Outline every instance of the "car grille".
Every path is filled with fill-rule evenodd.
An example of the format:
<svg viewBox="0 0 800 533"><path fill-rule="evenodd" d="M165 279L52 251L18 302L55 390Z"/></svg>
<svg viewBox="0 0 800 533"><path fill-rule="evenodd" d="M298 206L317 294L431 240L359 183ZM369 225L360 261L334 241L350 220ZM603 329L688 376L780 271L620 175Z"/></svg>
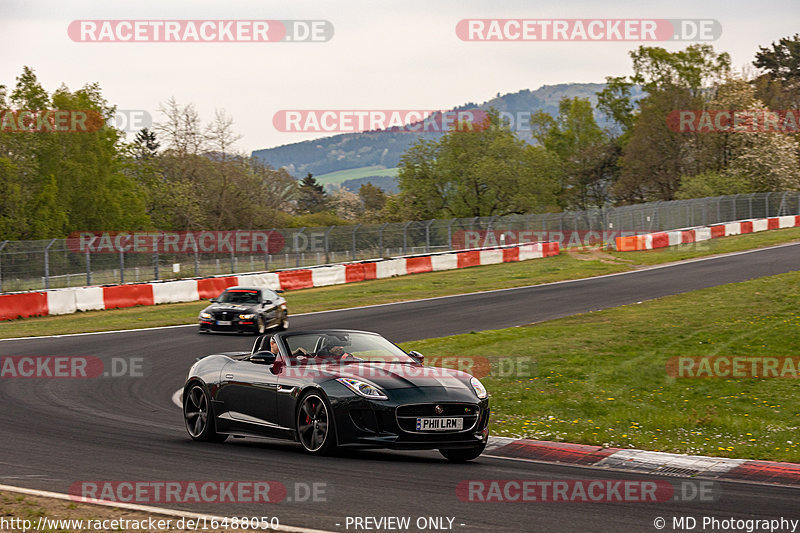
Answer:
<svg viewBox="0 0 800 533"><path fill-rule="evenodd" d="M236 312L221 311L223 312L215 312L213 315L216 320L229 320L227 321L234 320L237 316Z"/></svg>
<svg viewBox="0 0 800 533"><path fill-rule="evenodd" d="M473 404L455 403L431 403L429 404L417 404L400 406L396 408L396 417L398 425L403 431L414 433L422 433L431 434L435 432L426 431L424 432L416 430L416 421L418 417L460 417L464 419L463 430L441 431L434 433L449 433L470 431L474 428L478 421L480 410L478 406ZM443 408L441 413L436 413L436 406Z"/></svg>

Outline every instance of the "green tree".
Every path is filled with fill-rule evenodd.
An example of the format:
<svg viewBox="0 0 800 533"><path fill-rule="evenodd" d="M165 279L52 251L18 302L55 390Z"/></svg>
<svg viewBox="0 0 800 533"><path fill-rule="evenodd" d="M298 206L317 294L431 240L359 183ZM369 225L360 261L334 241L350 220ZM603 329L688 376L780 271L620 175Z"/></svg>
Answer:
<svg viewBox="0 0 800 533"><path fill-rule="evenodd" d="M317 182L317 181L310 172L301 181L298 191L297 202L297 210L299 214L316 213L326 211L329 207L328 198L323 186Z"/></svg>
<svg viewBox="0 0 800 533"><path fill-rule="evenodd" d="M795 36L782 38L776 43L772 43L772 47L760 47L753 64L757 67L764 70L764 74L755 80L759 98L773 109L800 109L800 34L793 34Z"/></svg>
<svg viewBox="0 0 800 533"><path fill-rule="evenodd" d="M398 204L403 206L404 213L408 218L467 217L505 215L515 213L529 213L543 211L554 204L558 185L560 166L556 157L543 148L528 145L502 124L497 112L491 111L482 126L469 131L453 131L443 136L438 142L421 140L407 151L402 158L398 181L400 192Z"/></svg>
<svg viewBox="0 0 800 533"><path fill-rule="evenodd" d="M563 172L560 194L562 206L568 209L585 209L596 206L603 206L609 202L609 190L616 176L618 153L616 146L610 136L599 127L595 121L592 107L588 98L563 98L559 105L559 115L554 118L543 112L537 113L532 120L536 124L534 138L560 159Z"/></svg>

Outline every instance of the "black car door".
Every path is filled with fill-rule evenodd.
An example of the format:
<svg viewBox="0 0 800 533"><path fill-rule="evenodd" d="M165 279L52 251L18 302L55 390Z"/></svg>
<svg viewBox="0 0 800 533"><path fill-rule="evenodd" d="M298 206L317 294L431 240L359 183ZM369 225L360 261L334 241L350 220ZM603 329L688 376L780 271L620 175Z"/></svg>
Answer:
<svg viewBox="0 0 800 533"><path fill-rule="evenodd" d="M270 429L275 427L278 423L277 410L277 376L271 372L271 364L257 363L246 359L229 362L222 370L222 386L219 395L224 403L228 416L239 425L255 431L270 433Z"/></svg>

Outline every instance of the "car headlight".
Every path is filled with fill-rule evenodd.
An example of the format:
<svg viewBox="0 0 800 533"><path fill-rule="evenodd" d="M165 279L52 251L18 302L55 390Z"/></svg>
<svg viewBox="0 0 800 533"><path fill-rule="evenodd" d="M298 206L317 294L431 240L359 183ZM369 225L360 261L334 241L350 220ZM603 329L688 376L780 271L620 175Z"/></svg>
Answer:
<svg viewBox="0 0 800 533"><path fill-rule="evenodd" d="M470 383L479 399L484 399L488 397L488 392L482 384L476 377L471 377Z"/></svg>
<svg viewBox="0 0 800 533"><path fill-rule="evenodd" d="M255 314L240 314L239 317L241 319L251 319L255 317Z"/></svg>
<svg viewBox="0 0 800 533"><path fill-rule="evenodd" d="M212 316L211 314L206 312L202 312L200 315L200 317L204 319L208 319L212 318Z"/></svg>
<svg viewBox="0 0 800 533"><path fill-rule="evenodd" d="M360 380L348 378L338 378L337 381L341 383L359 395L367 398L381 400L387 400L388 398L385 392L373 385Z"/></svg>

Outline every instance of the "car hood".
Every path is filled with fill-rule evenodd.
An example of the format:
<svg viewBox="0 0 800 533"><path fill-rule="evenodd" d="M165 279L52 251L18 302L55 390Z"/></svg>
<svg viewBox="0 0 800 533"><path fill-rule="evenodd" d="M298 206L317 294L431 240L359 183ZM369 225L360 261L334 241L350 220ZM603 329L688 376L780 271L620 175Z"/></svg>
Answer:
<svg viewBox="0 0 800 533"><path fill-rule="evenodd" d="M333 378L350 378L369 382L385 390L421 387L440 387L451 389L472 390L469 381L472 376L462 371L451 369L410 364L392 363L332 363L334 364L312 365Z"/></svg>
<svg viewBox="0 0 800 533"><path fill-rule="evenodd" d="M228 311L241 313L243 312L256 310L257 306L256 304L242 304L220 303L215 303L205 308L202 312L223 311Z"/></svg>

